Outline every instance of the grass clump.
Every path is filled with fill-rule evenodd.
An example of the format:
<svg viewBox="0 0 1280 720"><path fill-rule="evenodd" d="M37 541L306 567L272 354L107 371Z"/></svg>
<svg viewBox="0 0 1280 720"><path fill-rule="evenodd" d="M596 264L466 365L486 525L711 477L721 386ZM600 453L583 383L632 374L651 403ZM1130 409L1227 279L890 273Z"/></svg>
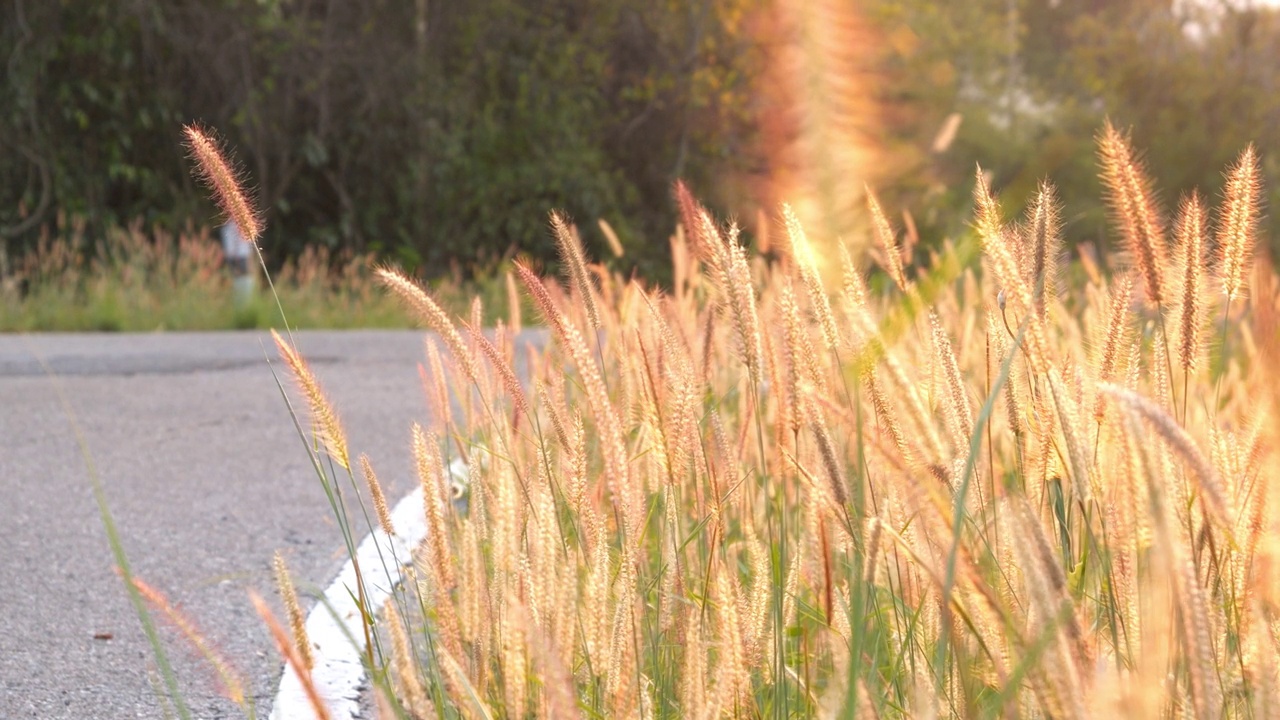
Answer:
<svg viewBox="0 0 1280 720"><path fill-rule="evenodd" d="M1256 159L1251 149L1230 172L1216 256L1206 252L1209 210L1195 197L1183 203L1170 243L1149 181L1122 134L1109 127L1100 139L1103 173L1126 245L1108 274L1094 262L1062 268L1056 193L1045 183L1022 224L1005 221L998 200L979 181L975 237L939 249L924 268L905 264L891 229L872 199L882 263L893 284L872 295L857 263L842 251L842 288L832 295L822 284L824 266L792 213L781 215L790 251L774 266L748 255L733 226L722 226L681 189L682 231L673 239L676 285L664 294L589 265L575 239L553 215L569 282L566 287L516 263L516 279L551 333L545 348L522 347L501 322L492 334L462 333L428 293L392 269L378 274L438 336L428 394L437 399L430 426L413 430L429 532L410 582L393 596L392 641L372 671L397 691L380 699L387 712L415 717L918 717L1267 716L1275 712L1280 601L1274 574L1280 555L1280 515L1266 460L1275 438L1276 285L1269 265L1257 264L1249 294L1244 280L1257 226ZM1197 361L1210 315L1223 317L1216 343L1236 349L1211 367ZM462 464L467 483L452 481L445 467Z"/></svg>
<svg viewBox="0 0 1280 720"><path fill-rule="evenodd" d="M1216 255L1206 251L1209 208L1184 202L1171 248L1152 186L1124 137L1109 126L1100 139L1103 172L1127 249L1107 272L1085 252L1078 267L1066 268L1057 249L1060 211L1053 187L1043 185L1023 223L1010 223L979 173L973 236L938 249L923 267L908 262L873 198L880 263L892 281L873 293L850 252L823 261L790 211L779 218L789 249L776 265L748 255L734 225L723 226L680 187L681 228L672 241L676 284L663 293L591 265L562 219L553 217L568 286L515 263L509 320L481 333L486 308L477 300L462 327L431 293L393 268L376 277L432 330L425 387L433 417L411 431L427 533L412 558L383 558L410 568L380 614L358 572L351 594L361 607L366 667L384 717L1158 717L1271 717L1280 709L1280 512L1267 457L1276 440L1279 287L1268 263L1248 263L1257 223L1256 163L1251 149L1231 171ZM311 409L311 457L352 550L351 518L369 514L358 491L371 487L378 525L396 535L367 457L356 480L338 417L290 341L275 338ZM323 715L295 637L272 620L273 635ZM1220 315L1218 363L1197 363L1203 318ZM518 291L538 311L549 340L524 343ZM839 270L841 289L829 293L822 276Z"/></svg>

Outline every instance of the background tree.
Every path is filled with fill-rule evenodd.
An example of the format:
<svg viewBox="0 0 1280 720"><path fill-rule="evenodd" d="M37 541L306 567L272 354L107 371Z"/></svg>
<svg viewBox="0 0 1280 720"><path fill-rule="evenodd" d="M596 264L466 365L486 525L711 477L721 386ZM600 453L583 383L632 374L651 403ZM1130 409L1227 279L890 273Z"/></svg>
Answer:
<svg viewBox="0 0 1280 720"><path fill-rule="evenodd" d="M1167 206L1195 186L1214 194L1221 186L1220 170L1252 141L1263 155L1273 203L1280 199L1274 181L1280 171L1280 98L1274 91L1280 66L1280 15L1274 7L1213 0L1193 4L1166 0L1094 0L1072 3L1055 0L977 0L971 3L872 0L868 5L886 38L884 65L892 74L886 101L899 112L899 121L888 123L897 141L910 150L899 157L921 172L908 174L922 179L894 187L902 202L916 213L925 240L965 232L972 171L976 162L991 174L992 184L1013 208L1028 201L1041 178L1051 177L1074 212L1064 220L1067 241L1106 241L1106 215L1096 174L1094 135L1108 116L1120 127L1132 128L1134 144L1143 150ZM944 153L928 153L931 140L951 112L963 118L958 134Z"/></svg>
<svg viewBox="0 0 1280 720"><path fill-rule="evenodd" d="M628 246L623 263L660 280L673 216L669 184L682 176L719 211L739 216L750 228L758 205L771 212L782 191L761 191L759 178L778 177L789 169L771 133L779 127L778 78L801 90L812 78L786 70L772 46L787 34L775 10L806 5L785 0L473 0L463 4L424 0L8 0L0 4L0 238L9 254L20 252L64 218L83 222L90 239L133 220L172 228L211 221L216 214L189 180L177 132L192 120L219 130L239 155L268 219L264 246L275 263L311 244L378 253L429 274L481 271L518 251L554 263L544 213L555 206L575 217L596 257L604 256L594 220L608 218ZM910 208L924 244L967 231L972 167L980 161L1011 206L1027 199L1040 178L1051 175L1074 214L1065 218L1068 241L1105 239L1106 221L1095 176L1093 136L1107 115L1132 130L1169 202L1194 185L1216 192L1221 167L1254 140L1273 179L1280 159L1280 21L1274 8L1213 0L1193 4L1168 0L971 0L828 0L822 5L860 15L857 31L800 49L873 62L845 92L867 101L870 178L892 214ZM834 201L855 208L864 167ZM953 115L962 121L948 143L937 137Z"/></svg>
<svg viewBox="0 0 1280 720"><path fill-rule="evenodd" d="M317 0L13 0L0 8L0 56L5 57L5 90L0 99L0 230L10 251L17 252L64 213L84 220L91 236L134 219L173 226L214 216L187 178L177 134L183 122L197 121L219 130L236 150L269 221L264 246L275 261L310 244L381 252L433 273L485 265L518 251L551 258L545 211L557 206L582 219L587 241L594 241L594 219L605 216L630 244L627 261L653 271L673 225L668 186L676 176L689 176L699 186L746 159L751 128L743 108L749 46L735 36L746 2L541 1L483 0L461 4L406 0L336 3Z"/></svg>

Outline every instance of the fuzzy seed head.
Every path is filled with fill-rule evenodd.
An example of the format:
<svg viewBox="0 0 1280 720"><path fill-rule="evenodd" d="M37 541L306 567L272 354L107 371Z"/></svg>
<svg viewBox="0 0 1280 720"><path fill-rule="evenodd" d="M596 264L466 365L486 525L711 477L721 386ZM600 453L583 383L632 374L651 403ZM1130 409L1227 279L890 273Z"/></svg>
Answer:
<svg viewBox="0 0 1280 720"><path fill-rule="evenodd" d="M344 469L350 468L346 435L335 410L320 386L309 366L293 346L287 342L273 329L271 333L280 355L307 401L312 418L314 433L330 458Z"/></svg>
<svg viewBox="0 0 1280 720"><path fill-rule="evenodd" d="M250 599L257 613L269 630L277 650L284 658L289 667L299 679L315 717L321 720L330 720L331 716L328 705L320 694L311 676L310 667L300 655L289 637L288 633L278 621L263 598L251 590Z"/></svg>
<svg viewBox="0 0 1280 720"><path fill-rule="evenodd" d="M362 453L358 459L363 475L365 479L380 527L387 535L396 535L384 492L368 457Z"/></svg>
<svg viewBox="0 0 1280 720"><path fill-rule="evenodd" d="M1165 242L1158 209L1150 181L1141 162L1132 151L1127 137L1122 134L1108 121L1098 141L1103 179L1116 223L1119 225L1125 246L1138 275L1143 279L1147 299L1152 305L1161 306L1165 298L1163 271L1165 264Z"/></svg>
<svg viewBox="0 0 1280 720"><path fill-rule="evenodd" d="M1194 193L1183 200L1175 224L1175 240L1177 247L1179 277L1181 288L1177 309L1176 330L1178 334L1177 353L1179 364L1185 373L1194 371L1199 359L1201 347L1201 331L1204 313L1203 301L1201 297L1204 271L1205 217L1198 195Z"/></svg>
<svg viewBox="0 0 1280 720"><path fill-rule="evenodd" d="M884 255L887 271L899 289L905 292L908 286L899 246L895 234L882 209L874 193L867 186L866 191L869 211L871 215L874 236Z"/></svg>
<svg viewBox="0 0 1280 720"><path fill-rule="evenodd" d="M1260 209L1261 173L1257 153L1251 144L1245 150L1227 175L1217 239L1219 256L1219 268L1223 290L1229 302L1242 294L1246 288L1246 276L1251 263L1258 229Z"/></svg>
<svg viewBox="0 0 1280 720"><path fill-rule="evenodd" d="M306 668L311 669L314 665L314 659L305 625L305 616L301 609L293 582L282 554L278 550L273 557L273 570L278 589L287 614L293 640L294 647Z"/></svg>
<svg viewBox="0 0 1280 720"><path fill-rule="evenodd" d="M377 279L397 296L406 305L417 313L422 321L431 329L438 333L454 356L455 360L473 383L479 383L479 377L472 354L446 313L432 297L418 284L399 271L389 268L379 268L374 272Z"/></svg>
<svg viewBox="0 0 1280 720"><path fill-rule="evenodd" d="M187 641L212 667L217 675L222 690L230 700L245 709L252 707L247 704L243 680L240 675L187 616L171 603L167 597L157 589L135 576L130 578L131 583L143 599L163 616L166 621L176 628Z"/></svg>
<svg viewBox="0 0 1280 720"><path fill-rule="evenodd" d="M1133 280L1131 275L1125 274L1112 283L1105 338L1098 363L1097 377L1100 382L1113 382L1120 359L1129 332L1130 306L1133 290ZM1103 416L1105 395L1099 393L1094 412L1095 418L1100 422Z"/></svg>
<svg viewBox="0 0 1280 720"><path fill-rule="evenodd" d="M1026 283L1033 288L1035 309L1043 320L1047 309L1047 299L1054 297L1057 259L1061 244L1060 225L1060 208L1054 188L1049 182L1042 182L1028 217L1028 240L1026 244L1031 250L1030 275Z"/></svg>
<svg viewBox="0 0 1280 720"><path fill-rule="evenodd" d="M595 292L586 263L584 251L580 239L563 214L556 212L551 212L551 225L554 232L562 263L564 263L573 286L577 289L581 301L584 305L591 329L599 330L601 326L600 318L595 299Z"/></svg>
<svg viewBox="0 0 1280 720"><path fill-rule="evenodd" d="M183 132L191 156L196 162L197 174L213 194L215 199L227 217L238 227L243 238L248 242L256 244L262 232L262 224L258 213L242 187L232 164L228 161L217 140L212 134L194 125L186 125Z"/></svg>

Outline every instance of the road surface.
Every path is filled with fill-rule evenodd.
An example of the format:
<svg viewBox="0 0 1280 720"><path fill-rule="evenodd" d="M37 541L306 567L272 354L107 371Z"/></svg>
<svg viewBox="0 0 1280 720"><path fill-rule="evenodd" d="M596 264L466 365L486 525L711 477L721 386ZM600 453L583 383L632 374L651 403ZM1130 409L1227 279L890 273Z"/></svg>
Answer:
<svg viewBox="0 0 1280 720"><path fill-rule="evenodd" d="M165 718L149 648L118 577L71 424L37 356L50 365L84 434L135 573L168 595L242 673L264 719L279 677L280 663L246 596L250 588L275 601L270 568L273 551L283 550L301 590L323 588L345 559L338 531L266 361L276 355L269 336L263 332L0 336L0 718ZM409 450L410 424L428 415L416 368L424 356L422 332L298 332L298 344L338 409L349 436L352 453L368 452L393 502L415 487ZM212 673L170 632L165 633L186 699L197 718L243 717L239 709L220 695Z"/></svg>

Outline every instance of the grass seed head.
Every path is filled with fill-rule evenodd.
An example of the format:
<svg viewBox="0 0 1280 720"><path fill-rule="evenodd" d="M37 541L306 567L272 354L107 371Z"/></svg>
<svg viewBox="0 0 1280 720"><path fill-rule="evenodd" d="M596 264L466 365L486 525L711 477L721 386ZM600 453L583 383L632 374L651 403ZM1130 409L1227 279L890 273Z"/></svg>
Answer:
<svg viewBox="0 0 1280 720"><path fill-rule="evenodd" d="M577 290L592 329L598 331L601 327L600 315L596 305L595 290L586 263L584 250L575 228L571 227L565 216L557 212L551 212L551 224L560 254L572 284Z"/></svg>
<svg viewBox="0 0 1280 720"><path fill-rule="evenodd" d="M1204 305L1202 294L1205 263L1204 251L1205 241L1205 218L1198 194L1193 193L1182 202L1175 224L1175 237L1181 288L1176 312L1177 352L1178 365L1187 373L1194 371L1201 356L1201 334L1204 315Z"/></svg>
<svg viewBox="0 0 1280 720"><path fill-rule="evenodd" d="M830 304L830 300L822 284L813 254L813 250L798 219L789 206L783 205L783 213L792 258L796 265L802 281L806 288L812 308L817 315L828 350L835 351L840 345L839 333Z"/></svg>
<svg viewBox="0 0 1280 720"><path fill-rule="evenodd" d="M1108 120L1098 140L1103 179L1115 221L1120 228L1124 243L1137 274L1143 279L1147 299L1154 306L1162 306L1165 300L1164 273L1166 249L1159 211L1151 183L1141 162L1131 148L1128 138L1114 127Z"/></svg>
<svg viewBox="0 0 1280 720"><path fill-rule="evenodd" d="M368 457L362 453L358 459L363 475L365 479L380 527L388 535L395 536L395 532L387 502L380 483Z"/></svg>
<svg viewBox="0 0 1280 720"><path fill-rule="evenodd" d="M243 188L232 163L228 160L214 134L195 125L186 125L183 131L188 149L196 163L197 174L208 187L225 214L238 228L244 240L255 245L262 232L262 222L259 214Z"/></svg>
<svg viewBox="0 0 1280 720"><path fill-rule="evenodd" d="M1245 289L1247 272L1252 262L1260 215L1261 169L1256 151L1251 144L1241 154L1235 165L1227 173L1217 239L1219 258L1219 269L1223 290L1229 302L1242 294Z"/></svg>
<svg viewBox="0 0 1280 720"><path fill-rule="evenodd" d="M350 468L346 435L335 409L323 391L311 369L292 344L285 340L273 329L271 333L280 355L306 399L311 413L315 433L329 456L344 469Z"/></svg>
<svg viewBox="0 0 1280 720"><path fill-rule="evenodd" d="M415 311L427 326L439 334L453 355L455 360L473 383L479 383L479 377L472 354L448 316L436 301L417 283L395 269L385 267L375 270L375 275L382 284L390 290L410 308Z"/></svg>
<svg viewBox="0 0 1280 720"><path fill-rule="evenodd" d="M304 666L310 670L314 665L314 658L305 625L305 616L302 611L293 582L282 554L278 550L273 557L273 570L276 583L287 614L295 649Z"/></svg>
<svg viewBox="0 0 1280 720"><path fill-rule="evenodd" d="M1035 200L1029 211L1027 230L1029 236L1026 244L1031 250L1030 275L1027 282L1033 289L1035 309L1043 318L1047 310L1048 301L1055 295L1058 256L1061 247L1060 218L1061 211L1053 185L1042 181Z"/></svg>
<svg viewBox="0 0 1280 720"><path fill-rule="evenodd" d="M1129 336L1130 310L1133 288L1132 275L1126 274L1112 281L1106 328L1102 349L1099 355L1096 376L1100 382L1113 382ZM1104 413L1105 393L1099 393L1094 410L1095 419L1100 423Z"/></svg>
<svg viewBox="0 0 1280 720"><path fill-rule="evenodd" d="M907 291L908 285L901 255L901 250L897 241L895 232L885 216L877 198L868 186L866 190L868 207L871 217L874 236L883 254L886 269L894 282L903 292Z"/></svg>
<svg viewBox="0 0 1280 720"><path fill-rule="evenodd" d="M167 622L176 628L183 637L214 670L222 690L227 697L243 709L248 710L252 707L246 698L243 679L239 673L221 654L198 628L190 618L171 603L167 597L157 589L135 576L130 579L133 586L147 603L160 612Z"/></svg>
<svg viewBox="0 0 1280 720"><path fill-rule="evenodd" d="M331 720L331 715L327 704L319 692L312 678L310 667L297 651L286 630L281 625L264 600L256 592L250 591L249 595L256 612L267 626L278 651L299 679L315 717L319 720Z"/></svg>

